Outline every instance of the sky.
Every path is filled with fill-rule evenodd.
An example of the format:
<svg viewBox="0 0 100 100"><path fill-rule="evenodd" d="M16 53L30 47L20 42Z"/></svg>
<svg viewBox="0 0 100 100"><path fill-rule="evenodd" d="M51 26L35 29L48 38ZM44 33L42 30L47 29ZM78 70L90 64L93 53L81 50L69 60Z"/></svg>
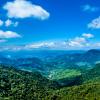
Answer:
<svg viewBox="0 0 100 100"><path fill-rule="evenodd" d="M9 50L13 51L28 50L39 49L60 50L71 50L96 49L100 49L100 0L0 0L0 47L0 51L5 51Z"/></svg>

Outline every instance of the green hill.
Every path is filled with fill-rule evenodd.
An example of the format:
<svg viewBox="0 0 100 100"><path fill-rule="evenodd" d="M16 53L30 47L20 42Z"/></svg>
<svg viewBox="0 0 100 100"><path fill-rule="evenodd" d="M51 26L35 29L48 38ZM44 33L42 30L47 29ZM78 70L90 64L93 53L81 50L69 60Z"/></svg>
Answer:
<svg viewBox="0 0 100 100"><path fill-rule="evenodd" d="M48 100L100 100L100 83L91 83L93 84L89 83L87 84L79 85L79 86L65 87L55 91L51 94L50 95L49 97L48 95Z"/></svg>
<svg viewBox="0 0 100 100"><path fill-rule="evenodd" d="M82 75L83 83L80 85L69 87L64 87L53 92L54 93L49 96L50 97L49 100L53 100L51 99L56 100L100 100L100 64L96 64L94 67L94 68L91 69Z"/></svg>
<svg viewBox="0 0 100 100"><path fill-rule="evenodd" d="M11 67L0 66L0 100L37 100L41 98L44 98L46 94L47 94L49 90L54 89L57 87L57 83L56 83L52 81L50 81L37 72L33 72L33 73L17 70Z"/></svg>
<svg viewBox="0 0 100 100"><path fill-rule="evenodd" d="M81 85L75 84L80 80L78 80L74 78L74 80L71 81L71 77L74 77L72 76L77 75L79 76L81 74L76 74L76 71L72 70L71 71L67 76L67 74L69 70L64 72L65 73L61 73L61 78L59 73L57 77L55 73L54 79L54 81L56 77L57 79L57 81L65 77L69 78L70 79L66 81L72 82L66 86L60 86L57 82L47 79L40 74L41 73L35 72L30 72L18 70L13 67L7 66L9 67L6 67L2 65L0 67L0 100L100 100L100 64L96 64L92 69L88 70L89 71L85 73L78 78L80 79L81 78L83 79L83 83L79 84ZM63 76L62 74L64 74L64 77ZM62 71L63 70L59 71L62 72Z"/></svg>
<svg viewBox="0 0 100 100"><path fill-rule="evenodd" d="M99 81L100 83L100 63L97 64L91 69L84 74L83 75L83 80L86 82L95 82Z"/></svg>

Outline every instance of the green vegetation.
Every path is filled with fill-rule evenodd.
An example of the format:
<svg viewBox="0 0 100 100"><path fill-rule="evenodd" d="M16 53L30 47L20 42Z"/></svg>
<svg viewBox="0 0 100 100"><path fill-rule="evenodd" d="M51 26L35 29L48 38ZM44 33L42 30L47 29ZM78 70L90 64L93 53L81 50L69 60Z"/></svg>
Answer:
<svg viewBox="0 0 100 100"><path fill-rule="evenodd" d="M33 73L17 70L11 67L0 66L0 100L37 100L41 98L44 98L52 88L53 90L57 87L58 84L52 81L50 81L44 77L42 76L37 72L33 72Z"/></svg>
<svg viewBox="0 0 100 100"><path fill-rule="evenodd" d="M58 80L68 78L77 77L75 76L80 76L81 74L81 72L77 70L73 69L56 69L50 72L52 73L49 74L49 78L52 80Z"/></svg>
<svg viewBox="0 0 100 100"><path fill-rule="evenodd" d="M79 85L79 86L65 87L61 89L54 91L53 94L50 95L49 98L50 96L49 100L100 100L100 83L91 83L93 84L89 83L87 84Z"/></svg>
<svg viewBox="0 0 100 100"><path fill-rule="evenodd" d="M65 69L67 70L59 69L53 71L56 73L52 73L52 77L50 80L43 76L38 72L30 72L18 70L13 67L9 66L6 67L2 65L0 65L0 100L100 100L100 64L96 64L94 67L83 74L79 71L74 69ZM63 84L61 83L67 83L65 84L61 85ZM57 81L54 81L55 80ZM59 84L60 83L62 84Z"/></svg>

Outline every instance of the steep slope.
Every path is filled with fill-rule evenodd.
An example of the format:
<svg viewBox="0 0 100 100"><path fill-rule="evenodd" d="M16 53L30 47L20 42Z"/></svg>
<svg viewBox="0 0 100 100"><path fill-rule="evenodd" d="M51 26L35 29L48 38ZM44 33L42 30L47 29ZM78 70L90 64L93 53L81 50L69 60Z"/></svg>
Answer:
<svg viewBox="0 0 100 100"><path fill-rule="evenodd" d="M82 75L84 76L82 76L84 81L87 82L96 82L94 81L98 82L96 81L100 82L100 63L97 64L91 69L85 73Z"/></svg>
<svg viewBox="0 0 100 100"><path fill-rule="evenodd" d="M0 64L6 65L9 66L9 65L13 66L18 69L28 71L41 71L39 72L45 71L44 64L44 62L40 59L35 57L31 58L27 58L13 59L1 57L0 60Z"/></svg>
<svg viewBox="0 0 100 100"><path fill-rule="evenodd" d="M52 92L51 93L48 97L48 100L100 100L100 83L95 83L97 82L90 84L92 83L90 83L77 86L67 87L62 88L54 91Z"/></svg>
<svg viewBox="0 0 100 100"><path fill-rule="evenodd" d="M14 65L15 66L19 69L29 71L40 71L40 72L45 70L44 67L44 63L41 59L34 57L32 58L24 58L16 59Z"/></svg>
<svg viewBox="0 0 100 100"><path fill-rule="evenodd" d="M77 85L81 84L82 80L81 82L81 72L79 70L71 69L54 69L56 70L52 70L50 74L48 75L48 79L56 81L62 86L70 86Z"/></svg>
<svg viewBox="0 0 100 100"><path fill-rule="evenodd" d="M48 90L54 89L59 85L56 82L50 81L44 77L39 74L38 72L34 72L32 73L19 70L17 70L11 67L0 66L0 99L3 100L7 99L8 100L37 100L41 98L44 98L47 93L48 93Z"/></svg>
<svg viewBox="0 0 100 100"><path fill-rule="evenodd" d="M64 87L57 90L55 90L48 96L49 100L53 100L51 99L56 100L100 100L100 63L96 64L92 69L88 70L88 72L84 73L82 77L83 77L83 83L80 85L69 87Z"/></svg>
<svg viewBox="0 0 100 100"><path fill-rule="evenodd" d="M9 66L6 67L2 65L0 67L0 99L3 100L7 99L8 100L100 100L100 68L100 64L98 64L93 68L91 69L83 75L85 79L85 82L80 85L79 85L75 83L79 81L80 80L74 81L73 80L70 84L72 85L68 85L64 87L60 87L57 82L51 81L42 76L37 72L29 72L18 70ZM69 81L70 83L70 80L66 80ZM74 75L73 73L72 77ZM86 80L89 79L88 81Z"/></svg>

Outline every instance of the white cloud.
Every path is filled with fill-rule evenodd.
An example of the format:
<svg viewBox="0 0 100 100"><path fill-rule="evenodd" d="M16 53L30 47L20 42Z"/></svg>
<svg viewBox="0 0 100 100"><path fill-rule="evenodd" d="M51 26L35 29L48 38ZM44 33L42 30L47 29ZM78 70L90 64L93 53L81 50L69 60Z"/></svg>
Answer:
<svg viewBox="0 0 100 100"><path fill-rule="evenodd" d="M8 27L12 25L12 26L17 27L19 23L20 22L13 22L12 20L8 19L5 21L5 26Z"/></svg>
<svg viewBox="0 0 100 100"><path fill-rule="evenodd" d="M73 38L75 39L68 41L63 40L61 41L57 41L45 42L41 42L29 44L16 46L17 45L13 46L15 45L12 46L0 47L0 51L14 51L29 50L33 50L40 49L38 50L45 49L49 50L47 49L52 50L78 50L83 49L81 50L85 49L100 48L100 42L96 42L94 43L90 42L89 44L89 42L84 40L84 39L78 37L77 39Z"/></svg>
<svg viewBox="0 0 100 100"><path fill-rule="evenodd" d="M84 48L90 46L90 44L85 38L81 37L76 37L72 39L65 41L67 40L63 40L59 41L60 40L56 41L47 41L39 42L28 44L21 46L15 46L9 47L9 46L5 48L3 48L3 50L18 51L23 50L27 50L42 49L46 49L55 50L59 50L63 49L64 50L79 49Z"/></svg>
<svg viewBox="0 0 100 100"><path fill-rule="evenodd" d="M1 27L4 23L1 19L0 21L0 25Z"/></svg>
<svg viewBox="0 0 100 100"><path fill-rule="evenodd" d="M12 21L8 19L8 20L5 21L5 26L7 27L11 25L12 25Z"/></svg>
<svg viewBox="0 0 100 100"><path fill-rule="evenodd" d="M4 31L0 30L0 38L3 39L16 38L22 37L18 34L18 33L10 31Z"/></svg>
<svg viewBox="0 0 100 100"><path fill-rule="evenodd" d="M7 14L9 18L25 18L32 17L43 20L48 18L50 15L47 11L40 6L33 4L31 2L24 0L16 0L12 2L7 2L6 6L5 4L3 8L9 12Z"/></svg>
<svg viewBox="0 0 100 100"><path fill-rule="evenodd" d="M93 34L89 33L83 33L80 37L76 37L72 39L71 39L67 42L68 46L68 48L75 48L73 49L78 48L76 49L81 48L85 48L91 46L90 39L91 38L95 37L94 36Z"/></svg>
<svg viewBox="0 0 100 100"><path fill-rule="evenodd" d="M17 22L13 23L14 27L17 27L19 23L20 22Z"/></svg>
<svg viewBox="0 0 100 100"><path fill-rule="evenodd" d="M18 46L14 45L16 46L1 46L0 49L1 47L0 51L16 51L14 52L18 51L23 50L24 46Z"/></svg>
<svg viewBox="0 0 100 100"><path fill-rule="evenodd" d="M82 6L83 10L83 11L94 12L98 11L99 9L99 7L92 6L88 4Z"/></svg>
<svg viewBox="0 0 100 100"><path fill-rule="evenodd" d="M4 22L4 20L0 20L0 26L4 26L3 25L6 27L13 26L13 27L17 27L19 23L20 22L15 21L15 22L9 19L5 20Z"/></svg>
<svg viewBox="0 0 100 100"><path fill-rule="evenodd" d="M33 43L20 46L21 45L17 46L10 46L9 48L9 46L5 48L4 46L3 50L17 51L24 50L30 50L39 49L43 49L58 50L62 50L60 49L65 50L75 50L84 49L88 48L86 49L93 48L98 47L96 48L100 47L100 43L92 43L92 42L90 38L92 38L92 34L88 33L86 33L82 34L80 37L76 37L68 40L63 40L49 41L45 41L37 42Z"/></svg>
<svg viewBox="0 0 100 100"><path fill-rule="evenodd" d="M91 45L87 47L89 48L87 49L100 49L100 42L94 42L89 44Z"/></svg>
<svg viewBox="0 0 100 100"><path fill-rule="evenodd" d="M87 42L85 38L81 37L76 37L76 38L69 40L68 45L74 47L83 47L86 42Z"/></svg>
<svg viewBox="0 0 100 100"><path fill-rule="evenodd" d="M41 42L37 43L33 43L25 46L26 49L32 49L45 48L51 48L55 47L55 43L53 42Z"/></svg>
<svg viewBox="0 0 100 100"><path fill-rule="evenodd" d="M93 38L95 36L93 34L89 33L83 33L82 36L86 38Z"/></svg>
<svg viewBox="0 0 100 100"><path fill-rule="evenodd" d="M94 46L96 47L100 47L100 42L97 42L97 44L96 42Z"/></svg>
<svg viewBox="0 0 100 100"><path fill-rule="evenodd" d="M14 51L27 50L40 49L48 49L52 48L52 50L54 46L54 42L49 42L51 43L47 42L40 42L42 43L39 42L37 43L28 44L24 45L20 46L21 45L17 46L16 45L14 46L9 46L3 47L5 46L1 47L0 48L1 48L0 51Z"/></svg>
<svg viewBox="0 0 100 100"><path fill-rule="evenodd" d="M92 20L91 23L88 24L88 28L96 29L100 29L100 16L97 18Z"/></svg>

